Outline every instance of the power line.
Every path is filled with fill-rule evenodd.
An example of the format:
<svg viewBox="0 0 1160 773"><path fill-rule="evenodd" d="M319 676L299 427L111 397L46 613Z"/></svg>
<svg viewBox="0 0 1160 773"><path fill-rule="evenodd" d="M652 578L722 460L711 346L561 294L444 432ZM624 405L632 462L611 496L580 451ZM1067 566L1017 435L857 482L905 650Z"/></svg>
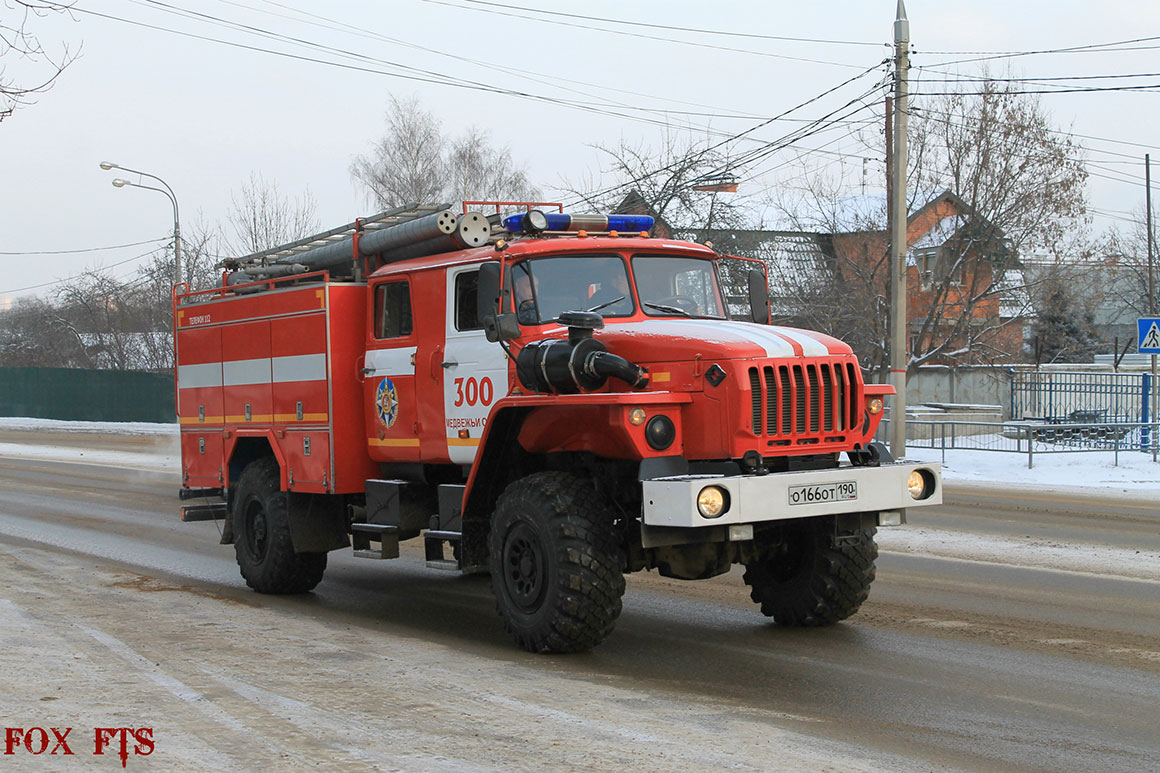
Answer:
<svg viewBox="0 0 1160 773"><path fill-rule="evenodd" d="M1002 93L1009 95L1031 95L1054 94L1096 92L1139 91L1154 93L1160 88L1160 83L1143 85L1129 86L1090 87L1065 88L1046 90L1013 90ZM957 96L963 93L950 91L944 92L923 92L915 91L910 93L911 97L924 96Z"/></svg>
<svg viewBox="0 0 1160 773"><path fill-rule="evenodd" d="M470 10L524 20L560 26L591 30L613 35L670 43L708 49L788 60L850 68L857 68L859 65L757 51L733 47L679 40L644 34L610 29L550 19L546 19L492 9L459 5L443 0L423 0L423 2L464 10Z"/></svg>
<svg viewBox="0 0 1160 773"><path fill-rule="evenodd" d="M1053 81L1102 80L1153 77L1160 77L1160 73L1156 72L1138 73L1126 73L1102 75L1057 76L1017 77L974 76L940 72L941 78L927 78L923 79L933 82L958 83L974 82L983 83L1030 83L1035 84ZM922 67L917 67L913 69L927 69Z"/></svg>
<svg viewBox="0 0 1160 773"><path fill-rule="evenodd" d="M1160 147L1146 144L1123 140L1117 140L1055 129L1047 129L1051 133L1067 137L1073 137L1111 144L1115 144L1155 150L1160 150ZM926 107L911 106L910 111L914 113L929 115L934 114L948 116L953 115L949 112L936 110ZM1138 158L1138 157L1113 151L1095 150L1094 152L1120 156L1126 158Z"/></svg>
<svg viewBox="0 0 1160 773"><path fill-rule="evenodd" d="M670 122L610 109L604 106L553 97L457 78L440 73L363 55L310 42L288 36L282 36L259 29L223 20L211 23L269 38L317 49L343 57L404 69L413 72L393 72L366 66L341 62L217 38L99 12L87 8L73 7L78 11L114 21L194 39L295 60L383 76L523 98L650 125L672 128ZM138 4L148 3L163 11L188 18L208 15L168 8L157 0L129 0Z"/></svg>
<svg viewBox="0 0 1160 773"><path fill-rule="evenodd" d="M137 4L152 6L166 12L173 13L188 18L196 18L213 24L243 31L299 45L304 45L343 56L384 63L390 66L400 66L396 63L356 54L346 50L318 44L300 38L273 33L250 26L222 19L213 15L194 12L188 12L160 0L129 0ZM670 128L671 124L667 121L658 121L639 116L608 110L603 108L570 100L563 100L515 91L510 89L500 89L487 84L459 79L460 83L456 83L452 80L431 81L429 77L422 77L418 80L472 88L478 88L508 95L525 97L602 114ZM203 39L207 38L194 34L146 24L140 22L112 17L117 20L161 30ZM720 132L713 132L707 126L702 128L725 138L724 142L733 141L778 118L778 116L751 129L736 135L727 135ZM423 73L427 76L445 79L452 78L441 73L406 66L408 69ZM244 48L254 49L254 47L213 38L207 40L228 45L240 45ZM348 67L349 65L306 57L307 60L343 67ZM266 52L296 58L302 58L295 55L267 49L256 49ZM685 111L673 111L650 107L651 111L664 114L682 113ZM880 66L876 64L846 82L853 81ZM384 73L380 71L371 70L369 71L396 77L412 77L400 75L396 73ZM224 0L227 4L247 7L242 4ZM641 109L634 106L625 106L625 109L634 110ZM280 2L271 4L285 8ZM311 14L315 18L324 18ZM356 67L352 69L366 69L360 67ZM723 116L732 118L741 116Z"/></svg>
<svg viewBox="0 0 1160 773"><path fill-rule="evenodd" d="M16 293L66 283L87 273L90 273L90 269L62 279L14 289L0 290L0 294ZM156 248L149 251L94 270L107 270L156 253Z"/></svg>
<svg viewBox="0 0 1160 773"><path fill-rule="evenodd" d="M57 255L58 254L75 254L118 249L139 246L165 240L169 237L160 237L153 239L137 242L118 245L64 250L54 250L36 251L16 252L0 251L0 255L7 256Z"/></svg>
<svg viewBox="0 0 1160 773"><path fill-rule="evenodd" d="M880 47L887 44L880 42L854 41L767 35L752 33L744 33L648 23L560 12L505 4L483 0L460 0L473 5L488 6L510 10L536 13L546 15L637 27L723 36L765 40L814 43Z"/></svg>
<svg viewBox="0 0 1160 773"><path fill-rule="evenodd" d="M1100 43L1061 48L993 53L985 52L977 52L982 55L972 58L936 63L927 67L943 67L957 64L1036 55L1079 53L1109 53L1121 51L1146 50L1160 48L1159 46L1121 47L1129 44L1160 40L1160 36L1147 37L1104 43ZM953 52L924 52L920 50L912 49L912 53L920 53L932 55L960 55ZM975 52L963 52L968 55Z"/></svg>
<svg viewBox="0 0 1160 773"><path fill-rule="evenodd" d="M636 116L619 114L613 111L570 101L515 90L468 82L440 74L391 62L385 62L353 53L332 49L338 55L356 59L373 61L393 67L414 70L417 74L388 71L371 67L318 58L184 31L74 6L72 10L118 22L212 43L314 64L320 64L341 69L432 84L525 98L635 121L657 125L668 125L662 122ZM258 30L254 34L271 37L268 33ZM316 48L326 48L315 44L301 43ZM229 26L229 22L223 22L222 26Z"/></svg>
<svg viewBox="0 0 1160 773"><path fill-rule="evenodd" d="M307 19L262 9L234 0L218 0L218 2L271 16L368 39L386 42L477 66L499 71L544 85L552 86L593 98L598 96L563 85L574 84L624 94L638 98L656 98L655 94L642 93L626 89L567 78L542 79L534 76L526 70L506 66L497 62L475 59L391 37L327 17L294 8L273 0L261 0L261 2L299 14ZM706 117L715 117L757 120L761 116L741 113L726 114L718 112L702 114ZM692 114L658 108L647 108L606 100L624 109L645 110L673 114ZM704 108L712 108L701 103L669 98L670 102Z"/></svg>
<svg viewBox="0 0 1160 773"><path fill-rule="evenodd" d="M1160 36L1145 37L1101 43L1054 49L1002 51L920 51L921 53L931 55L980 55L1005 56L1037 54L1060 53L1125 45L1133 43L1147 42L1155 40L1160 40ZM915 47L911 50L920 50Z"/></svg>
<svg viewBox="0 0 1160 773"><path fill-rule="evenodd" d="M854 82L880 67L879 63L819 94L771 118L704 149L701 153L707 154L730 143L746 137L759 129L828 95ZM602 190L586 194L582 197L570 200L566 203L578 203L586 199L589 200L603 197L639 184L643 181L672 170L681 165L682 161L677 161L625 182ZM879 89L881 85L877 84L867 94ZM771 143L765 143L762 147L768 147ZM807 126L794 131L803 131Z"/></svg>

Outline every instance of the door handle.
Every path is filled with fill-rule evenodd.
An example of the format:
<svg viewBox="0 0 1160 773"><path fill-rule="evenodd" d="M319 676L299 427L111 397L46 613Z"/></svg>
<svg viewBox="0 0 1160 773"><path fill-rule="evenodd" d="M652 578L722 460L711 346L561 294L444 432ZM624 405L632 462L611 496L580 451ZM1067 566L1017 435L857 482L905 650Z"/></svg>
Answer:
<svg viewBox="0 0 1160 773"><path fill-rule="evenodd" d="M372 367L364 367L359 370L364 376L373 374L376 369Z"/></svg>
<svg viewBox="0 0 1160 773"><path fill-rule="evenodd" d="M441 367L445 369L453 367L456 367L459 363L455 361L446 361L440 363Z"/></svg>

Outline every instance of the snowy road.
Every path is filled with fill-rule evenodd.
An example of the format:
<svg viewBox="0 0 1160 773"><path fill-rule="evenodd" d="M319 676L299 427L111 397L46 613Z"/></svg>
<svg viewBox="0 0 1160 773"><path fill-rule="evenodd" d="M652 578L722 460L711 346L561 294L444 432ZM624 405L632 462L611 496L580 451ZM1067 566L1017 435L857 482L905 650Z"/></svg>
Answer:
<svg viewBox="0 0 1160 773"><path fill-rule="evenodd" d="M750 602L737 572L702 583L683 583L647 575L630 576L624 614L613 637L587 656L528 656L511 645L494 610L487 581L428 571L414 548L397 561L371 563L337 552L317 593L301 598L262 597L246 590L212 523L182 524L176 519L172 440L163 433L95 437L0 430L0 717L6 726L73 726L88 743L73 743L78 767L119 768L120 760L91 756L91 727L114 725L153 726L156 751L128 762L132 769L413 770L588 769L895 770L965 769L1136 770L1160 769L1160 511L1151 496L998 493L991 486L951 489L946 506L911 513L911 526L881 532L882 557L870 601L849 622L824 630L782 630L768 625ZM61 769L52 759L6 757L5 770Z"/></svg>

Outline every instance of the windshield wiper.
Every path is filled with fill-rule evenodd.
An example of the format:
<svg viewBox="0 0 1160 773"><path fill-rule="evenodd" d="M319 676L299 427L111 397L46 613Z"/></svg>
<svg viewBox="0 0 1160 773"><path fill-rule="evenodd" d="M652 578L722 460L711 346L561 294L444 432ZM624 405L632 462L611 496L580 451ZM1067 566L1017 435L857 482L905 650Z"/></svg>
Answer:
<svg viewBox="0 0 1160 773"><path fill-rule="evenodd" d="M650 302L642 302L642 305L660 311L667 313L678 314L685 317L693 317L690 313L684 309L678 307Z"/></svg>
<svg viewBox="0 0 1160 773"><path fill-rule="evenodd" d="M594 312L599 311L622 301L627 297L623 295L619 297L585 310L588 312Z"/></svg>

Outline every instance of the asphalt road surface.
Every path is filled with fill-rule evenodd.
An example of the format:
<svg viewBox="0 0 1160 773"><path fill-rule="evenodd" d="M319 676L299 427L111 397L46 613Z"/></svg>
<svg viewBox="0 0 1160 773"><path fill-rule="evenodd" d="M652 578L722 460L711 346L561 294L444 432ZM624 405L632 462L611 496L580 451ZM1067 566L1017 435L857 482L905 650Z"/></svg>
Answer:
<svg viewBox="0 0 1160 773"><path fill-rule="evenodd" d="M613 635L593 652L577 656L532 656L514 647L495 612L487 578L428 570L416 545L396 561L374 562L335 552L318 591L301 597L265 597L248 591L213 523L182 524L176 517L178 475L131 465L23 458L8 445L0 461L0 719L5 727L69 728L70 756L33 755L22 745L0 758L2 770L116 769L122 767L115 741L95 756L94 728L151 728L152 748L127 739L126 770L545 770L1015 770L1136 771L1160 769L1160 510L1154 501L961 489L948 492L949 505L912 512L910 526L880 531L882 553L869 603L848 622L820 630L781 629L768 623L749 599L738 572L692 584L641 574L629 576L623 614ZM98 450L147 451L168 439L0 432L0 443L70 444Z"/></svg>

